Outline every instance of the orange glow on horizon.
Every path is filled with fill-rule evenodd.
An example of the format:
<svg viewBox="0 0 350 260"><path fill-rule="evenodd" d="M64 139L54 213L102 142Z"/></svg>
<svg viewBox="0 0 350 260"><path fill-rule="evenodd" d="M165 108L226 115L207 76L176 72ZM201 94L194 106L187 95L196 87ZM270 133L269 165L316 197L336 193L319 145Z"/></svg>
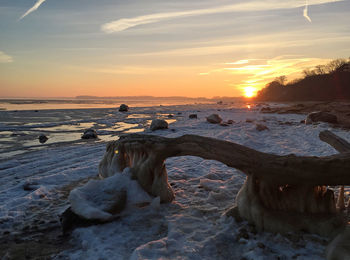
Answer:
<svg viewBox="0 0 350 260"><path fill-rule="evenodd" d="M255 96L257 91L257 89L253 87L249 86L247 88L246 86L243 90L244 94L245 97L250 98Z"/></svg>

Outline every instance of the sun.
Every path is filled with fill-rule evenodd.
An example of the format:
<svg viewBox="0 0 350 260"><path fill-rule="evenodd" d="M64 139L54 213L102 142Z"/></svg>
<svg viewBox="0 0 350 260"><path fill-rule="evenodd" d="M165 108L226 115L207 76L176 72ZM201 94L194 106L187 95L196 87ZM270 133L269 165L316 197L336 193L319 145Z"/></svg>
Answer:
<svg viewBox="0 0 350 260"><path fill-rule="evenodd" d="M244 96L248 98L250 98L254 96L255 96L257 89L253 87L249 86L247 88L246 86L243 90L244 92Z"/></svg>

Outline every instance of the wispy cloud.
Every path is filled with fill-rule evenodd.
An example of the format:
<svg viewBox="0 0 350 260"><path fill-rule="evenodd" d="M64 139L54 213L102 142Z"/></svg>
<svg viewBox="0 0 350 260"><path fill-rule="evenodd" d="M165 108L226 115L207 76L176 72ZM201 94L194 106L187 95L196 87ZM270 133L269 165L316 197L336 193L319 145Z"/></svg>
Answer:
<svg viewBox="0 0 350 260"><path fill-rule="evenodd" d="M13 58L10 56L1 51L0 52L0 63L9 63L13 62Z"/></svg>
<svg viewBox="0 0 350 260"><path fill-rule="evenodd" d="M305 2L305 6L303 10L303 15L311 24L312 21L308 14L308 1L306 0Z"/></svg>
<svg viewBox="0 0 350 260"><path fill-rule="evenodd" d="M204 9L190 10L186 11L174 12L170 12L158 13L134 17L132 18L124 18L113 21L102 25L101 28L105 33L109 33L120 32L136 26L141 25L155 23L165 20L180 18L184 17L205 15L212 14L222 13L237 12L260 11L297 8L305 6L305 2L302 0L286 0L282 1L274 0L268 1L256 1L233 4L233 5L220 6ZM306 12L304 11L304 18L306 13L307 18L307 10L308 6L344 1L345 0L309 0L309 2L306 6Z"/></svg>
<svg viewBox="0 0 350 260"><path fill-rule="evenodd" d="M256 59L248 60L248 63L243 64L225 63L232 66L227 66L213 69L207 72L203 72L199 74L208 76L212 74L216 77L220 74L226 74L235 76L234 79L239 78L239 80L230 81L229 85L237 88L243 90L247 87L253 87L258 90L265 86L269 82L270 82L275 78L282 75L286 75L290 81L301 76L301 72L305 69L329 62L329 59L311 58L290 55L286 55L267 59Z"/></svg>
<svg viewBox="0 0 350 260"><path fill-rule="evenodd" d="M228 65L233 65L246 64L250 61L248 60L237 60L239 61L224 63Z"/></svg>
<svg viewBox="0 0 350 260"><path fill-rule="evenodd" d="M33 7L32 7L22 15L19 19L20 20L21 20L26 16L38 9L46 0L37 0L37 1L34 5Z"/></svg>
<svg viewBox="0 0 350 260"><path fill-rule="evenodd" d="M93 73L103 74L107 74L124 75L124 76L131 75L144 75L157 74L172 73L180 71L185 71L194 73L193 71L203 70L205 68L202 66L157 66L131 66L133 65L127 66L77 66L69 65L64 67L71 70L76 70L84 72Z"/></svg>

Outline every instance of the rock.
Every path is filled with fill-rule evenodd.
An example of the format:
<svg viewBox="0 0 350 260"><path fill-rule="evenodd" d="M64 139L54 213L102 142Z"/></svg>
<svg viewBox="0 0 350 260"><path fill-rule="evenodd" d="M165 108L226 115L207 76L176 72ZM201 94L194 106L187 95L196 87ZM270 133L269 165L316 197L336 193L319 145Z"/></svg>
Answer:
<svg viewBox="0 0 350 260"><path fill-rule="evenodd" d="M338 123L338 121L337 116L327 112L321 111L319 112L313 112L307 115L307 117L305 121L306 124L311 124L315 122L321 122L334 123L334 124Z"/></svg>
<svg viewBox="0 0 350 260"><path fill-rule="evenodd" d="M168 118L173 118L175 116L171 114L170 115L169 113Z"/></svg>
<svg viewBox="0 0 350 260"><path fill-rule="evenodd" d="M197 119L197 117L198 119L197 114L190 114L189 117L191 119Z"/></svg>
<svg viewBox="0 0 350 260"><path fill-rule="evenodd" d="M93 129L88 129L84 131L84 133L81 138L84 139L93 139L97 138L97 132Z"/></svg>
<svg viewBox="0 0 350 260"><path fill-rule="evenodd" d="M119 112L127 112L129 109L129 107L125 104L121 104L119 108Z"/></svg>
<svg viewBox="0 0 350 260"><path fill-rule="evenodd" d="M23 187L22 185L23 190L27 191L31 191L35 190L39 188L38 183L34 182L25 182L27 183L23 184Z"/></svg>
<svg viewBox="0 0 350 260"><path fill-rule="evenodd" d="M222 122L221 124L220 122L220 126L224 126L225 127L230 125L226 122Z"/></svg>
<svg viewBox="0 0 350 260"><path fill-rule="evenodd" d="M229 120L228 119L227 124L234 124L236 122L233 120Z"/></svg>
<svg viewBox="0 0 350 260"><path fill-rule="evenodd" d="M246 119L247 124L248 123L251 123L255 120L251 119Z"/></svg>
<svg viewBox="0 0 350 260"><path fill-rule="evenodd" d="M210 115L210 116L206 118L208 122L214 124L218 124L222 122L222 118L220 118L220 116L216 114L214 114Z"/></svg>
<svg viewBox="0 0 350 260"><path fill-rule="evenodd" d="M43 134L41 134L38 139L39 139L40 144L41 143L45 143L48 139L48 137Z"/></svg>
<svg viewBox="0 0 350 260"><path fill-rule="evenodd" d="M261 110L262 113L266 112L264 113L269 112L271 111L271 108L269 107L263 107Z"/></svg>
<svg viewBox="0 0 350 260"><path fill-rule="evenodd" d="M269 129L266 125L260 124L256 124L256 130L261 131L268 130Z"/></svg>
<svg viewBox="0 0 350 260"><path fill-rule="evenodd" d="M150 127L151 131L153 131L161 129L166 129L168 128L168 124L165 120L159 119L154 119L154 121L153 119Z"/></svg>
<svg viewBox="0 0 350 260"><path fill-rule="evenodd" d="M217 104L222 105L223 103L223 101L218 101Z"/></svg>

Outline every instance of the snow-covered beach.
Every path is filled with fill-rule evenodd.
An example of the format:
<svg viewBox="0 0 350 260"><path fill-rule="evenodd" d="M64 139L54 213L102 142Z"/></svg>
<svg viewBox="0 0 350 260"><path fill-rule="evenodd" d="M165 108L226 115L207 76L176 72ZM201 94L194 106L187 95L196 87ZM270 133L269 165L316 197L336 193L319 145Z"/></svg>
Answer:
<svg viewBox="0 0 350 260"><path fill-rule="evenodd" d="M107 224L75 229L71 236L58 239L65 246L55 246L55 236L59 236L59 216L68 206L67 197L70 190L92 178L96 178L98 173L97 166L104 153L107 141L117 139L120 134L143 132L169 137L175 137L187 134L195 134L235 142L266 153L323 156L337 153L332 147L319 140L318 133L327 129L350 141L350 132L324 123L307 125L301 122L306 116L291 114L263 114L259 112L260 106L241 104L197 104L176 106L133 107L126 113L118 112L118 108L108 108L71 110L1 111L0 134L1 149L0 166L0 233L2 237L1 257L12 259L19 247L26 248L24 254L33 254L34 247L28 241L41 244L45 233L55 231L50 239L53 257L57 259L237 259L323 259L327 239L312 234L283 236L267 233L259 233L245 222L237 223L234 219L223 217L223 212L233 204L236 195L244 181L245 175L220 163L189 156L170 158L166 162L170 183L175 192L175 201L169 204L153 203L149 206L130 208L117 220ZM153 118L161 118L168 121L170 129L151 132L148 127ZM214 113L219 114L225 121L234 120L233 125L223 126L207 123L206 117ZM99 137L97 141L80 139L83 130L91 127L96 128ZM44 132L49 138L46 144L40 144L36 137ZM261 131L256 130L256 123L265 124L269 130ZM197 114L198 119L190 119L189 114ZM49 254L36 252L38 257ZM350 195L347 189L346 198Z"/></svg>

